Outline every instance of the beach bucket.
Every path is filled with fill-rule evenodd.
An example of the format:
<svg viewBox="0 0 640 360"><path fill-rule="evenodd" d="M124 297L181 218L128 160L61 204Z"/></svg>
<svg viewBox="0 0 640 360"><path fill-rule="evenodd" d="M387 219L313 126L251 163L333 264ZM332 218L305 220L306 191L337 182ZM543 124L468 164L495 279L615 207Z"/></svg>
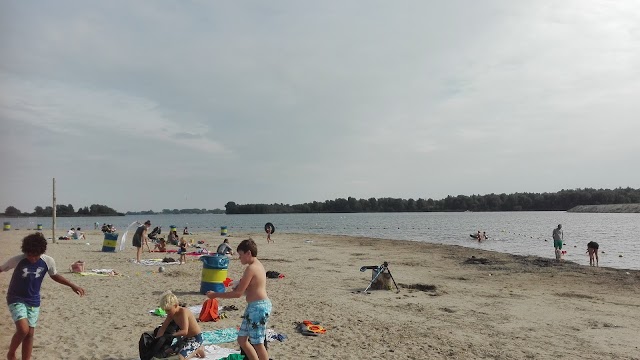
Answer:
<svg viewBox="0 0 640 360"><path fill-rule="evenodd" d="M9 231L11 228L10 222L4 222L3 231Z"/></svg>
<svg viewBox="0 0 640 360"><path fill-rule="evenodd" d="M37 224L37 230L40 231L44 228L43 227L42 224Z"/></svg>
<svg viewBox="0 0 640 360"><path fill-rule="evenodd" d="M104 239L103 243L102 252L115 252L116 246L117 248L118 234L116 233L104 233Z"/></svg>
<svg viewBox="0 0 640 360"><path fill-rule="evenodd" d="M221 226L221 236L226 236L227 234L227 226Z"/></svg>
<svg viewBox="0 0 640 360"><path fill-rule="evenodd" d="M170 225L170 232L174 231L175 229L177 232L177 227L174 225Z"/></svg>
<svg viewBox="0 0 640 360"><path fill-rule="evenodd" d="M203 263L200 293L205 295L207 291L222 292L226 291L224 283L227 277L229 258L223 255L216 254L214 255L204 255L199 258Z"/></svg>

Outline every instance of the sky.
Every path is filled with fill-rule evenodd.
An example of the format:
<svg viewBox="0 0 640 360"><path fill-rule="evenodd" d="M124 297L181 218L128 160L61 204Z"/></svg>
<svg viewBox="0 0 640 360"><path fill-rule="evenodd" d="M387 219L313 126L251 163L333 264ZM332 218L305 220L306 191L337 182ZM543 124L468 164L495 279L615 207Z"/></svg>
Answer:
<svg viewBox="0 0 640 360"><path fill-rule="evenodd" d="M529 192L555 192L562 189L640 187L640 2L595 0L305 1L37 1L0 1L0 212L10 205L26 212L52 203L52 181L55 177L57 203L82 207L101 203L122 212L182 208L223 208L227 202L296 204L340 198L443 198L448 195Z"/></svg>

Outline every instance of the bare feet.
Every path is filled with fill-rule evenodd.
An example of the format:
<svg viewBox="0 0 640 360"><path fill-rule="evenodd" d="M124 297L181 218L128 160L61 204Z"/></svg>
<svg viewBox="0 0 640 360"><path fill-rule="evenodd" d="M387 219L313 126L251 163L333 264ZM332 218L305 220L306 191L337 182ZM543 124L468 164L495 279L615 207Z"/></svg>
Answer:
<svg viewBox="0 0 640 360"><path fill-rule="evenodd" d="M7 360L17 360L17 358L15 354L15 351L13 354L7 353Z"/></svg>
<svg viewBox="0 0 640 360"><path fill-rule="evenodd" d="M196 350L195 356L199 358L204 358L205 356L204 347L201 346L201 347Z"/></svg>

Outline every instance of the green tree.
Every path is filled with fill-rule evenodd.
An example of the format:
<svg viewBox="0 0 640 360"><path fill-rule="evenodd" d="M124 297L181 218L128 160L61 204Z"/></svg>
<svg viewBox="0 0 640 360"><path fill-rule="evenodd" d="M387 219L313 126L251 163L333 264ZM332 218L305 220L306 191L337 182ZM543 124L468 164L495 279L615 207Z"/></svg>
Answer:
<svg viewBox="0 0 640 360"><path fill-rule="evenodd" d="M5 211L5 216L18 216L22 215L22 212L18 209L13 206L8 206Z"/></svg>

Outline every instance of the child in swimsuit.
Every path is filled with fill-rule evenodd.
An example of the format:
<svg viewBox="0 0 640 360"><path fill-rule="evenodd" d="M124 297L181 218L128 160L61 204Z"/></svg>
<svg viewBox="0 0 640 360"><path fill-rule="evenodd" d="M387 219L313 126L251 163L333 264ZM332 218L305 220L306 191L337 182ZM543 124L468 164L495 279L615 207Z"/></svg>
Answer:
<svg viewBox="0 0 640 360"><path fill-rule="evenodd" d="M186 263L186 260L187 244L186 240L183 236L180 240L178 254L180 255L179 260L180 264Z"/></svg>
<svg viewBox="0 0 640 360"><path fill-rule="evenodd" d="M237 248L237 253L242 264L247 266L239 283L232 291L219 293L211 291L207 292L208 298L238 298L246 294L247 307L243 316L243 320L238 333L238 343L244 352L251 359L269 359L267 350L264 345L265 336L267 325L272 309L272 304L267 295L266 288L266 270L257 257L257 244L251 239L241 241Z"/></svg>
<svg viewBox="0 0 640 360"><path fill-rule="evenodd" d="M179 330L172 334L174 337L183 336L183 344L178 352L180 360L189 359L195 356L202 358L205 356L203 345L203 341L202 332L192 312L187 308L180 306L177 297L170 291L166 291L162 296L160 303L160 307L166 311L167 317L158 331L156 335L157 338L161 337L164 333L171 321L175 321L179 328Z"/></svg>

